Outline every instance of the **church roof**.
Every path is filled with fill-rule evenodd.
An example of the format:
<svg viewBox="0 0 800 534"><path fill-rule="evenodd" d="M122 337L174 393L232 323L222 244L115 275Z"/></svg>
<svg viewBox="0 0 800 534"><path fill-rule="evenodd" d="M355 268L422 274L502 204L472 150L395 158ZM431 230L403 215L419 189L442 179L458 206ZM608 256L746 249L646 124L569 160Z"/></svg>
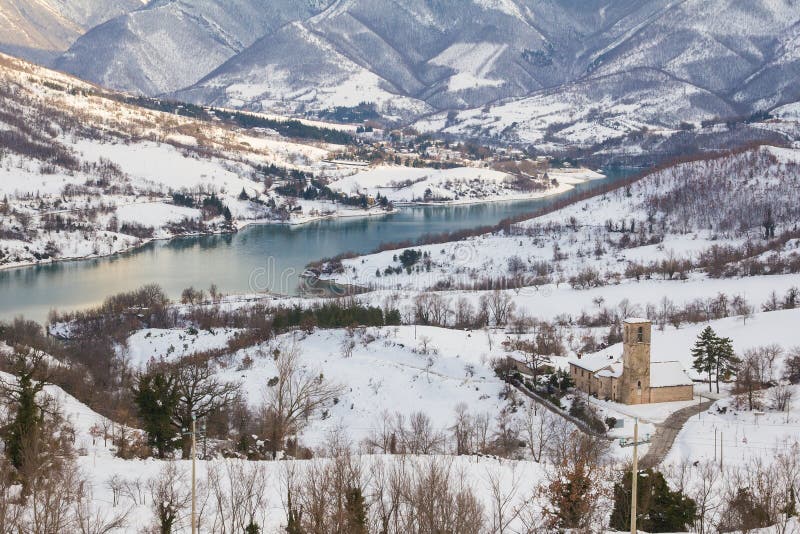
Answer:
<svg viewBox="0 0 800 534"><path fill-rule="evenodd" d="M578 358L570 358L569 363L591 372L596 372L613 364L616 360L614 356L605 354L594 354Z"/></svg>
<svg viewBox="0 0 800 534"><path fill-rule="evenodd" d="M623 365L620 361L612 364L607 368L602 369L595 374L596 377L603 377L618 378L622 376L623 370Z"/></svg>
<svg viewBox="0 0 800 534"><path fill-rule="evenodd" d="M677 361L665 361L663 362L651 362L650 377L650 386L655 388L662 387L693 385L693 381L686 373L682 365Z"/></svg>

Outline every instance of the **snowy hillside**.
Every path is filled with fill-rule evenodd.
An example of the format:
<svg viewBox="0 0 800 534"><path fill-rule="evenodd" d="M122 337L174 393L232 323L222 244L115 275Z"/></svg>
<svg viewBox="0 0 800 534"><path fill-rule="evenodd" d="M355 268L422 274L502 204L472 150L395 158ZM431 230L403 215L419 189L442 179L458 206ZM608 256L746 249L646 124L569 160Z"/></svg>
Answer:
<svg viewBox="0 0 800 534"><path fill-rule="evenodd" d="M450 423L458 403L465 403L476 413L497 413L502 403L498 396L503 386L489 365L492 358L499 356L498 347L490 348L485 336L431 327L406 327L362 328L350 333L345 330L319 331L307 336L297 333L281 336L273 342L240 351L218 373L223 380L240 382L248 402L255 408L263 401L268 381L277 374L271 352L277 347L299 351L303 367L311 374L322 374L343 388L335 404L326 407L327 416L314 420L304 435L304 443L312 448L323 446L327 435L336 428L343 428L354 443L360 443L378 429L384 419L399 414L408 419L415 413L427 413L436 428L444 428ZM211 338L205 331L190 335L184 330L147 330L134 333L123 349L133 365L144 367L150 359L174 361L183 355L224 347L235 332L219 332Z"/></svg>
<svg viewBox="0 0 800 534"><path fill-rule="evenodd" d="M144 101L140 108L134 99L7 56L0 56L2 147L0 163L0 266L17 265L57 259L105 255L122 251L152 239L178 235L230 231L250 222L302 222L326 216L368 214L366 210L344 207L332 201L294 201L290 211L286 199L273 190L294 173L300 177L326 171L322 162L335 147L321 140L291 140L266 127L245 130L219 120L220 110L214 111L210 120L199 120L180 115L181 105L172 113L158 110L160 101ZM321 123L286 123L282 118L248 115L243 119L263 122L279 129L284 123L322 138L348 138L347 129L328 129Z"/></svg>
<svg viewBox="0 0 800 534"><path fill-rule="evenodd" d="M751 274L787 274L797 272L798 238L796 225L798 192L797 165L800 154L796 150L767 147L727 156L678 165L649 175L630 185L540 217L520 222L506 231L453 242L429 244L413 248L421 254L410 264L399 265L403 250L390 250L344 261L332 276L344 282L380 289L473 289L492 285L546 289L548 294L560 293L568 283L573 289L588 290L621 284L658 285L657 280L686 280L690 283L706 279ZM762 239L766 220L777 240L769 244ZM749 282L744 279L738 287L745 288ZM527 297L538 298L535 289ZM733 251L729 258L722 251Z"/></svg>

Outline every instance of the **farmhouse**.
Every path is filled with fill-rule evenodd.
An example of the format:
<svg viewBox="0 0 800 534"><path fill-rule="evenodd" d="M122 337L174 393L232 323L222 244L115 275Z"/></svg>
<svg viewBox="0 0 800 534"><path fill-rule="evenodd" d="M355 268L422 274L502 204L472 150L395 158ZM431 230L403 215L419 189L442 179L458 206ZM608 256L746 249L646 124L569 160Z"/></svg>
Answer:
<svg viewBox="0 0 800 534"><path fill-rule="evenodd" d="M651 322L645 319L630 318L624 321L623 330L623 354L621 359L599 354L587 358L579 357L570 361L570 373L577 389L597 397L627 404L639 404L691 400L693 396L693 383L678 361L651 362Z"/></svg>

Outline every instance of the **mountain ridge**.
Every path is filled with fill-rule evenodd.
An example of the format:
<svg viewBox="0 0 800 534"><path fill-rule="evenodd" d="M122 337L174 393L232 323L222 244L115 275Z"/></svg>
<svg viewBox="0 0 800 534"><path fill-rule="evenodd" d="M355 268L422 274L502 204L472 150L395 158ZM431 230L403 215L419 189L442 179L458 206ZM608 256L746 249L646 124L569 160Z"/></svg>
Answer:
<svg viewBox="0 0 800 534"><path fill-rule="evenodd" d="M194 103L313 117L339 107L353 107L368 101L388 120L446 133L544 141L558 132L562 141L584 146L630 135L641 129L667 129L758 114L800 100L800 91L793 82L800 74L800 14L796 0L623 0L580 2L573 0L336 0L276 1L265 10L256 0L197 0L160 0L113 18L83 34L55 63L56 68L112 88L151 96L163 96ZM564 111L537 126L535 118L547 109L509 122L493 111L542 103ZM652 103L648 108L635 103L638 94ZM663 88L653 85L662 78Z"/></svg>

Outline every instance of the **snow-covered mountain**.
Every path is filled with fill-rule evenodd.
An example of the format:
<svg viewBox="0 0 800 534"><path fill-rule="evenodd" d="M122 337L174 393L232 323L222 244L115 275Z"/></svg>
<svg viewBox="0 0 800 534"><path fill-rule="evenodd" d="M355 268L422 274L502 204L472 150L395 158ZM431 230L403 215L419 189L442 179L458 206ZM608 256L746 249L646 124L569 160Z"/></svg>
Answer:
<svg viewBox="0 0 800 534"><path fill-rule="evenodd" d="M249 0L154 0L142 9L114 19L95 28L77 41L55 64L58 68L113 88L150 94L169 92L191 85L231 57L245 49L261 36L271 32L291 20L306 18L316 12L325 0L272 0L268 2Z"/></svg>
<svg viewBox="0 0 800 534"><path fill-rule="evenodd" d="M143 0L0 0L0 51L44 62L51 60L63 52L81 35L91 28L108 20L143 6Z"/></svg>
<svg viewBox="0 0 800 534"><path fill-rule="evenodd" d="M592 144L647 129L677 129L682 123L745 117L799 100L800 90L794 82L800 72L800 5L797 0L277 0L264 5L254 0L157 0L97 26L80 38L56 63L59 68L114 88L149 94L165 94L195 102L302 114L373 101L384 115L421 119L420 128L538 142L555 136L573 143Z"/></svg>

